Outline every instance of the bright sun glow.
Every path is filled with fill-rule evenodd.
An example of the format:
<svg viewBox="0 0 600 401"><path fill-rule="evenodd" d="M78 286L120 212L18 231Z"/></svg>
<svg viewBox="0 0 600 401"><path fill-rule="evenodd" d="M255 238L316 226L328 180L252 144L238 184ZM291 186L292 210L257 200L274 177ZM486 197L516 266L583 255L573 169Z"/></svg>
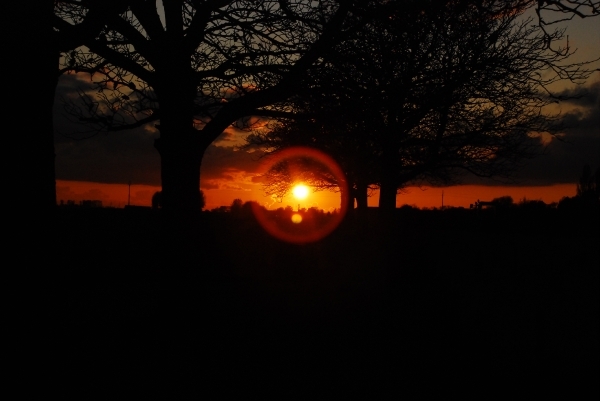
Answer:
<svg viewBox="0 0 600 401"><path fill-rule="evenodd" d="M298 224L302 222L302 216L299 214L294 214L293 216L292 214L291 220L293 223Z"/></svg>
<svg viewBox="0 0 600 401"><path fill-rule="evenodd" d="M302 200L306 198L307 197L309 193L309 189L306 185L300 184L294 187L292 191L293 195L296 199Z"/></svg>

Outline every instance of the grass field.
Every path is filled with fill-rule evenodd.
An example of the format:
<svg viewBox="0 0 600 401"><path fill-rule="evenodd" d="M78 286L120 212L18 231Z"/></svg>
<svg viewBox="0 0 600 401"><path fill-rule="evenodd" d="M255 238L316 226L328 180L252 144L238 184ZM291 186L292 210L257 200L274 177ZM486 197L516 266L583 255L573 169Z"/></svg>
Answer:
<svg viewBox="0 0 600 401"><path fill-rule="evenodd" d="M228 213L208 213L178 221L148 210L99 209L87 210L59 210L48 224L49 264L32 271L37 281L33 303L41 318L34 325L32 374L43 376L50 387L66 394L111 394L124 386L135 394L165 385L173 398L186 398L182 394L274 394L288 398L302 393L310 397L340 395L360 386L372 395L389 387L397 395L445 393L451 388L467 391L489 382L504 389L516 389L519 382L532 383L539 379L572 377L582 381L572 394L589 387L598 393L599 353L599 235L597 214L561 214L554 210L541 212L479 213L469 210L428 211L402 210L383 221L373 212L362 222L351 217L329 236L319 242L300 245L282 242L267 235L251 216L234 216Z"/></svg>

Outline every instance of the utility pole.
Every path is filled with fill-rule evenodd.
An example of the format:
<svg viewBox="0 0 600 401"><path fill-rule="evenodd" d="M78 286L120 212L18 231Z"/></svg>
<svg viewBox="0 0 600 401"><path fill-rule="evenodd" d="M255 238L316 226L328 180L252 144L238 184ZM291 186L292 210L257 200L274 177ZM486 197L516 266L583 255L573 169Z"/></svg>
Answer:
<svg viewBox="0 0 600 401"><path fill-rule="evenodd" d="M131 179L128 183L128 206L130 206L130 194L131 190L130 192L131 186Z"/></svg>
<svg viewBox="0 0 600 401"><path fill-rule="evenodd" d="M442 204L441 208L443 211L444 205L444 192L442 189Z"/></svg>

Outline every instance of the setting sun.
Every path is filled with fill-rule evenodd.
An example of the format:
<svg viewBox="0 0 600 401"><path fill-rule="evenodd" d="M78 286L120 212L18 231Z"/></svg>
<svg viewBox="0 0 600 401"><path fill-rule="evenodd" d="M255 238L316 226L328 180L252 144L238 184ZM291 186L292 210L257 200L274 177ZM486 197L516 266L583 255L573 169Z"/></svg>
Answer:
<svg viewBox="0 0 600 401"><path fill-rule="evenodd" d="M306 198L307 197L309 193L309 189L306 185L300 184L294 187L292 191L293 195L296 199L302 200Z"/></svg>

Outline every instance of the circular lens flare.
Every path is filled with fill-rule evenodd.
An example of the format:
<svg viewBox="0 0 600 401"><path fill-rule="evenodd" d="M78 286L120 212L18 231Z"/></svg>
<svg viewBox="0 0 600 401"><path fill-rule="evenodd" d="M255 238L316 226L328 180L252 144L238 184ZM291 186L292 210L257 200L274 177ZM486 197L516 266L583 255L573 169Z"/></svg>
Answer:
<svg viewBox="0 0 600 401"><path fill-rule="evenodd" d="M301 200L305 199L309 194L309 189L306 185L300 184L299 184L294 187L292 191L293 195L296 199Z"/></svg>
<svg viewBox="0 0 600 401"><path fill-rule="evenodd" d="M333 232L342 220L346 212L349 193L344 173L336 162L328 155L315 149L304 147L295 147L286 149L275 154L265 160L260 169L260 173L266 175L273 167L287 164L290 168L288 177L293 179L295 174L302 174L307 172L307 168L316 170L308 171L325 178L328 184L332 183L341 196L340 208L331 212L327 212L310 209L304 214L287 212L281 208L277 210L269 210L256 203L252 203L252 209L259 223L269 234L283 241L300 244L318 241ZM309 195L310 190L307 183L295 186L292 190L292 195L298 199L303 199Z"/></svg>

